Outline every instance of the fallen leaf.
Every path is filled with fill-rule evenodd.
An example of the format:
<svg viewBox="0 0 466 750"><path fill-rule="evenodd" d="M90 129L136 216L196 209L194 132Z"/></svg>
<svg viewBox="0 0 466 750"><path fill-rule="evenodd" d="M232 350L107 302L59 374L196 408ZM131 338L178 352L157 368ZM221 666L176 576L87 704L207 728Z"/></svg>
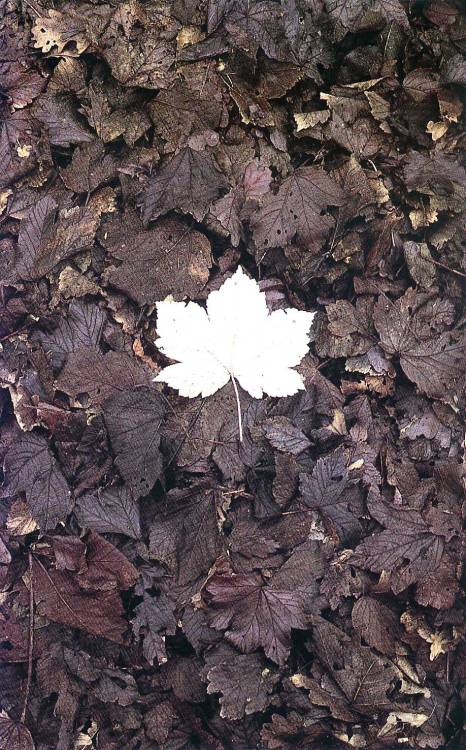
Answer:
<svg viewBox="0 0 466 750"><path fill-rule="evenodd" d="M50 451L46 439L37 433L29 433L21 437L10 449L5 457L4 468L6 480L6 490L9 497L24 492L33 518L43 531L52 529L71 512L73 504L69 487L55 458Z"/></svg>
<svg viewBox="0 0 466 750"><path fill-rule="evenodd" d="M146 224L171 210L176 209L190 214L198 221L202 221L210 205L227 186L227 182L210 153L193 151L190 147L185 147L160 169L152 177L144 197L143 212L143 219Z"/></svg>
<svg viewBox="0 0 466 750"><path fill-rule="evenodd" d="M254 280L249 279L240 267L233 276L217 291L211 293L207 301L207 312L197 304L162 302L157 303L159 337L155 343L164 354L181 362L163 369L155 379L178 389L183 396L194 397L200 394L205 397L213 394L231 379L237 379L241 386L255 398L261 398L264 392L274 396L290 395L304 387L301 376L291 368L297 366L307 351L307 334L311 326L314 314L291 309L277 311L269 315L264 295Z"/></svg>
<svg viewBox="0 0 466 750"><path fill-rule="evenodd" d="M344 194L338 186L323 170L312 167L304 167L297 170L281 184L276 194L268 193L264 198L260 207L252 218L253 235L257 246L261 249L287 245L295 238L300 243L320 243L328 234L334 223L330 215L324 212L329 205L342 205L344 201Z"/></svg>
<svg viewBox="0 0 466 750"><path fill-rule="evenodd" d="M134 390L123 391L115 394L104 402L103 412L110 438L112 448L116 456L115 462L122 477L136 497L147 495L162 472L162 457L159 449L161 428L165 412L165 405L159 392L147 387L141 387Z"/></svg>
<svg viewBox="0 0 466 750"><path fill-rule="evenodd" d="M226 639L245 653L251 653L261 646L268 657L280 665L284 664L289 653L292 628L305 629L306 619L303 612L300 593L290 590L280 590L265 586L253 575L234 575L213 575L206 588L212 598L210 605L212 609L211 625L216 629L225 631Z"/></svg>

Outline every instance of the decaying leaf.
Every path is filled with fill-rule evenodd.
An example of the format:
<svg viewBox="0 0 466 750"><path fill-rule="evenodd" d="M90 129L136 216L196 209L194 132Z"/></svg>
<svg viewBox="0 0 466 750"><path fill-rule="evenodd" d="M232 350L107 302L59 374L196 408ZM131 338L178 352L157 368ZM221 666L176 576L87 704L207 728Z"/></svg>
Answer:
<svg viewBox="0 0 466 750"><path fill-rule="evenodd" d="M64 520L72 508L73 503L69 487L55 458L52 454L44 437L34 432L23 436L11 447L5 458L4 470L6 477L6 488L9 496L13 496L24 492L32 515L43 531L53 529L59 522Z"/></svg>
<svg viewBox="0 0 466 750"><path fill-rule="evenodd" d="M246 654L260 647L264 649L266 656L279 664L283 664L289 652L291 628L304 629L306 625L300 592L277 589L264 585L253 575L221 575L213 576L206 589L212 597L211 605L212 613L211 625L217 629L226 631L226 639Z"/></svg>
<svg viewBox="0 0 466 750"><path fill-rule="evenodd" d="M314 243L319 244L328 234L333 225L333 221L330 215L323 211L332 205L342 205L344 201L344 193L324 171L313 167L306 167L298 170L281 184L276 194L269 193L262 201L262 205L252 219L254 239L259 248L271 248L288 244L295 238L300 243L305 244Z"/></svg>

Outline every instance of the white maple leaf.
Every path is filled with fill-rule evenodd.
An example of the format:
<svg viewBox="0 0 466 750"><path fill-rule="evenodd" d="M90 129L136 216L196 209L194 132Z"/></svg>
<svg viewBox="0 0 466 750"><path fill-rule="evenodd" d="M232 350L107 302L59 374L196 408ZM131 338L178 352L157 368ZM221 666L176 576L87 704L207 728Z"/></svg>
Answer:
<svg viewBox="0 0 466 750"><path fill-rule="evenodd" d="M294 369L308 351L308 336L315 314L290 308L269 313L265 297L256 281L250 279L240 266L233 276L224 282L218 291L211 292L207 299L207 310L195 303L163 301L157 303L157 331L159 335L155 343L164 354L177 362L162 369L154 380L166 383L185 397L210 396L231 380L237 396L241 440L242 433L236 380L252 397L259 399L265 394L276 397L289 396L304 388L302 377Z"/></svg>

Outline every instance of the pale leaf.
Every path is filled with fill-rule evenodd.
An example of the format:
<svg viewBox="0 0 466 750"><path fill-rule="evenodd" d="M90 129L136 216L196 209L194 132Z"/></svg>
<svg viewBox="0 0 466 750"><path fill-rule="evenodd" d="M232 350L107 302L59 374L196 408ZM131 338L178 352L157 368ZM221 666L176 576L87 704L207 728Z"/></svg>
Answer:
<svg viewBox="0 0 466 750"><path fill-rule="evenodd" d="M241 268L217 290L210 293L207 300L207 311L198 304L166 301L157 303L157 346L165 355L178 363L166 367L154 378L178 390L181 395L189 398L210 396L225 385L231 379L238 382L253 398L261 398L264 393L275 397L289 396L304 388L303 379L294 369L308 351L308 335L315 314L290 308L269 313L265 297L256 281L248 277Z"/></svg>

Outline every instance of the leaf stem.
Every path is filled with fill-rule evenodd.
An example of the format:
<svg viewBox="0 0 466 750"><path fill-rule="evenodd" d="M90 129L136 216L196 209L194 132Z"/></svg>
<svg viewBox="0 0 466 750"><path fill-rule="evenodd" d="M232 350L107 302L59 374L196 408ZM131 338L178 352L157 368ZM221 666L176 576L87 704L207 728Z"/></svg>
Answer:
<svg viewBox="0 0 466 750"><path fill-rule="evenodd" d="M237 405L238 418L239 432L239 441L243 443L243 439L242 418L240 400L237 385L234 377L230 372L230 377L232 382L235 393Z"/></svg>

